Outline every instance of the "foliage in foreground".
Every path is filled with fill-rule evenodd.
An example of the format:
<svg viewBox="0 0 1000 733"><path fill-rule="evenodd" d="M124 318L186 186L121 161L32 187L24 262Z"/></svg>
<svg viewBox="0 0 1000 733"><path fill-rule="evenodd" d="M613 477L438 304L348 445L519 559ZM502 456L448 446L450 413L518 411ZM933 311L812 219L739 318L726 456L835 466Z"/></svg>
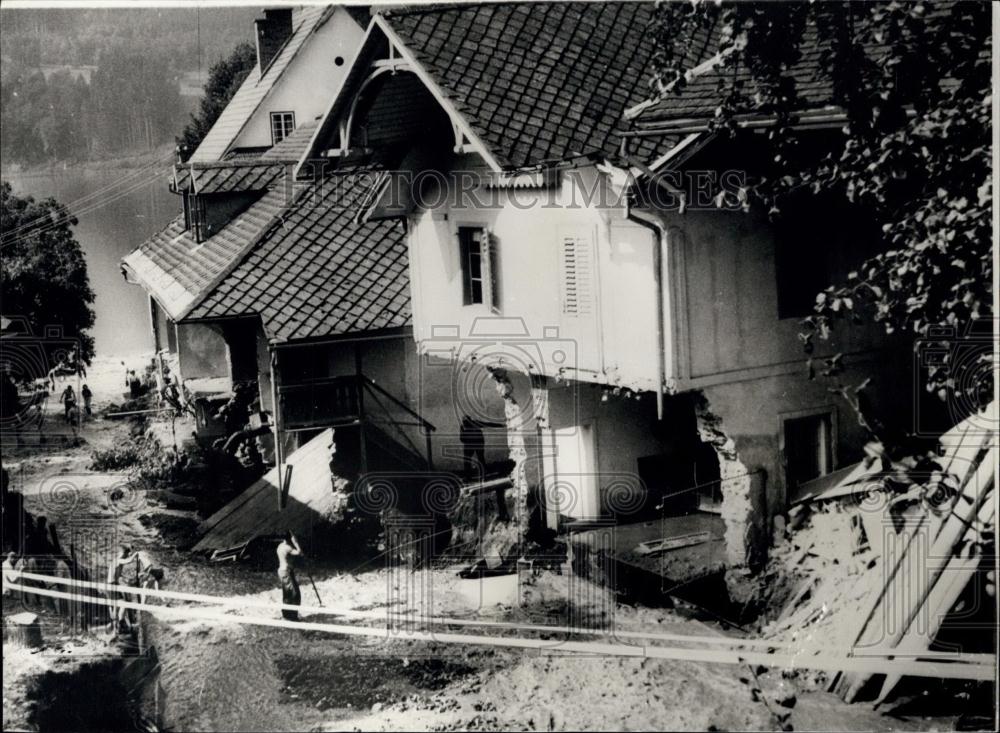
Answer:
<svg viewBox="0 0 1000 733"><path fill-rule="evenodd" d="M92 455L91 470L98 471L126 471L132 481L147 489L175 486L188 478L190 474L190 462L186 454L165 449L157 439L148 435L135 438L108 448L94 451Z"/></svg>
<svg viewBox="0 0 1000 733"><path fill-rule="evenodd" d="M92 305L96 296L91 288L83 251L70 228L79 222L66 208L52 198L37 201L31 196L22 197L15 194L9 183L3 182L0 186L0 285L3 315L25 317L32 328L35 336L44 336L50 327L60 327L64 338L76 340L79 358L89 364L94 354L94 341L88 331L94 325L95 317ZM53 348L65 349L65 342L51 344ZM47 353L46 358L50 364L57 355ZM44 373L31 376L44 377Z"/></svg>
<svg viewBox="0 0 1000 733"><path fill-rule="evenodd" d="M774 123L755 142L769 147L774 166L743 193L776 214L795 192L840 195L871 212L881 227L887 248L838 284L817 295L814 313L803 321L805 352L812 354L814 338L827 339L834 320L878 321L887 333L910 332L919 339L938 340L951 351L984 319L992 318L991 135L990 7L983 3L874 2L870 3L662 2L657 10L654 84L662 95L683 94L695 39L706 33L713 39L702 58L718 54L719 105L711 128L726 135L741 135L740 115L767 115ZM803 110L810 108L791 72L803 54L818 50L822 69L832 84L832 102L846 113L838 144L817 161L800 154L795 126ZM975 359L949 357L921 375L927 388L951 400L973 405L992 392L991 348ZM833 377L842 371L839 356L825 362L822 374Z"/></svg>

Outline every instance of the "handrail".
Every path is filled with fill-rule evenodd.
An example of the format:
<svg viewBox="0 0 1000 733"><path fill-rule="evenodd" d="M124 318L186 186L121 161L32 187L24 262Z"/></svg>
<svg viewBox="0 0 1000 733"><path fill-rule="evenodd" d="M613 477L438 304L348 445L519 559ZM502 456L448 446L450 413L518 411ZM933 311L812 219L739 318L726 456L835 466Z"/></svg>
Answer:
<svg viewBox="0 0 1000 733"><path fill-rule="evenodd" d="M386 397L397 406L416 419L423 427L432 432L436 431L437 428L423 417L372 380L363 374L359 374L358 376L366 386L373 388Z"/></svg>

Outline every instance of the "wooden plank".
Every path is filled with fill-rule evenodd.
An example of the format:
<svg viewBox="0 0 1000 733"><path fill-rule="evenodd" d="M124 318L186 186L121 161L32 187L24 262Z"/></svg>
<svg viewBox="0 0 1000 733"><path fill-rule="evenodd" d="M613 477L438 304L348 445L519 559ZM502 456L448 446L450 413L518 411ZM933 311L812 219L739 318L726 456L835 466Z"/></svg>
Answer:
<svg viewBox="0 0 1000 733"><path fill-rule="evenodd" d="M979 456L982 443L981 437L977 434L972 440L956 443L952 461L947 464L957 469L964 468L969 472L961 478L962 495L953 508L952 513L935 534L926 514L920 518L917 528L906 541L890 574L867 617L853 646L883 645L894 646L920 609L951 556L953 548L964 534L965 529L976 516L987 495L992 489L998 449L993 448L984 456ZM848 702L852 701L868 680L868 676L846 677L836 681L837 692ZM971 465L957 458L960 454L968 455L964 445L976 445L975 456L982 459L974 472ZM896 633L887 633L884 622L889 618L899 621ZM923 547L927 556L913 556L914 547ZM899 572L905 566L912 566L912 572ZM925 538L920 542L913 542L917 536Z"/></svg>
<svg viewBox="0 0 1000 733"><path fill-rule="evenodd" d="M967 529L963 538L966 554L951 556L941 578L935 584L918 610L926 614L925 624L919 623L919 612L912 617L894 647L900 652L917 654L928 649L936 636L947 614L951 610L979 567L981 557L979 527L972 526ZM901 679L902 675L889 675L884 681L875 702L876 706L884 701ZM984 504L978 515L980 526L993 520L995 506L995 491Z"/></svg>
<svg viewBox="0 0 1000 733"><path fill-rule="evenodd" d="M642 555L649 555L657 553L704 543L711 539L711 533L706 531L683 536L668 538L660 540L643 542L636 546L635 551Z"/></svg>
<svg viewBox="0 0 1000 733"><path fill-rule="evenodd" d="M283 510L275 512L273 503L274 492L278 491L276 469L272 469L267 475L204 523L208 529L193 549L200 552L241 545L254 536L262 534L276 534L288 528L305 535L317 519L328 513L333 501L332 478L329 465L334 431L327 429L289 456L284 466L288 478L287 495L289 500Z"/></svg>

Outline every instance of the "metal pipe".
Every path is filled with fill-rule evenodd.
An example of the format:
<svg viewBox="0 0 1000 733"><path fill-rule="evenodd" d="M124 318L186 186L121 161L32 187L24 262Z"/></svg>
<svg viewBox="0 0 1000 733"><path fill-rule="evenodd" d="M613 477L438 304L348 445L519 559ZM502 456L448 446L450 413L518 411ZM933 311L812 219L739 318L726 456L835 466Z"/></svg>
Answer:
<svg viewBox="0 0 1000 733"><path fill-rule="evenodd" d="M626 196L625 212L626 218L651 230L656 240L654 255L654 271L656 282L658 358L659 377L656 392L657 418L662 421L664 413L664 400L663 393L667 379L667 370L666 355L667 345L666 330L668 326L666 312L667 300L664 293L664 289L669 277L666 266L669 253L666 227L658 220L650 216L641 214L632 209Z"/></svg>

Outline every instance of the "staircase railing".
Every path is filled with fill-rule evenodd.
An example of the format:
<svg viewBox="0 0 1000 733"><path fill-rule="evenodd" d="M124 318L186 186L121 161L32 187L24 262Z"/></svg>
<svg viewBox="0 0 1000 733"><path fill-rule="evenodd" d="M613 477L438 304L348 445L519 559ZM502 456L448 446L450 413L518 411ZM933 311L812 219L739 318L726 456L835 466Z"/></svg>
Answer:
<svg viewBox="0 0 1000 733"><path fill-rule="evenodd" d="M433 467L432 436L437 428L418 413L364 374L356 374L314 380L298 383L279 385L277 390L281 411L282 433L289 433L356 425L371 433L371 437L385 450L404 462L409 463L411 468ZM390 444L394 442L398 445L398 449Z"/></svg>
<svg viewBox="0 0 1000 733"><path fill-rule="evenodd" d="M428 469L433 468L432 435L436 430L435 426L407 405L363 374L358 376L360 385L363 392L362 403L362 423L376 426L413 455L422 458Z"/></svg>

